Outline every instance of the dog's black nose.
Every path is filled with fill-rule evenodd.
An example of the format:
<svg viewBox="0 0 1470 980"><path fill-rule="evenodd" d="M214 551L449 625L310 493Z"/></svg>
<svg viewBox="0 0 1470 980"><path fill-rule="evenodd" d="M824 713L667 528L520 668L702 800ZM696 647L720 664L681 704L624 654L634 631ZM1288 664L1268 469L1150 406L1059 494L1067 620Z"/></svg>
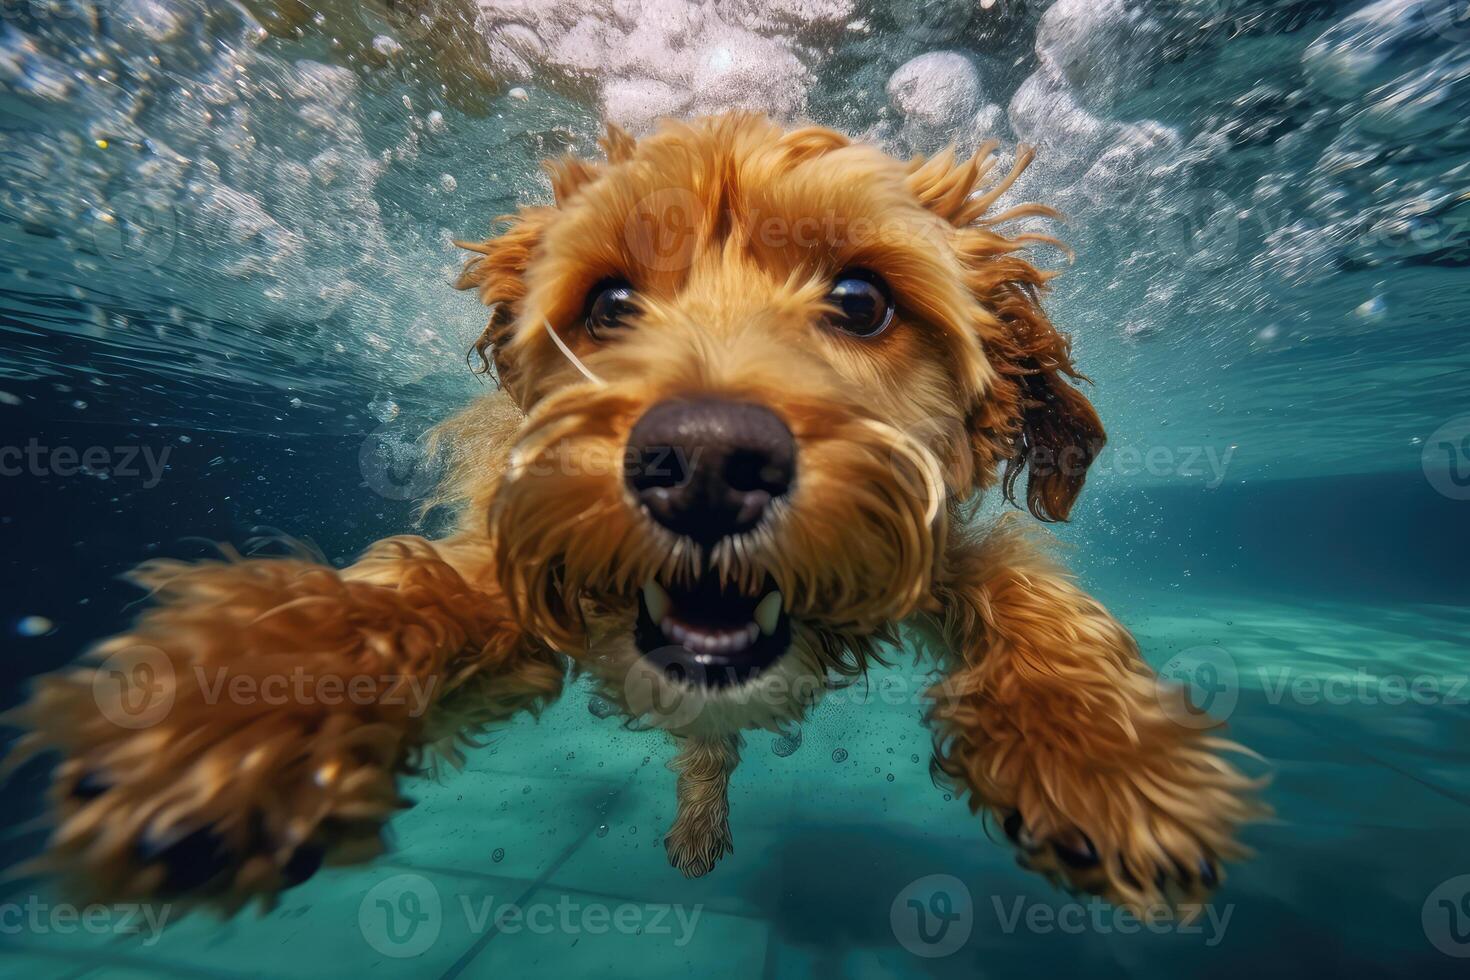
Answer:
<svg viewBox="0 0 1470 980"><path fill-rule="evenodd" d="M788 427L770 410L754 403L709 399L665 401L654 406L632 427L624 475L630 489L654 519L669 530L707 544L751 529L763 518L771 501L789 493L795 476L796 443Z"/></svg>

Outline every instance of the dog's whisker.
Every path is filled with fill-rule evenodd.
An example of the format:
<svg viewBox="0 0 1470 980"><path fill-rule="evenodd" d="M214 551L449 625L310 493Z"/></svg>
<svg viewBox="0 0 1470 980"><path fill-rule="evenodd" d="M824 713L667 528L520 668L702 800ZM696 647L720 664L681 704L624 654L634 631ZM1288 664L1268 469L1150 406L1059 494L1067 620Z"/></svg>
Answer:
<svg viewBox="0 0 1470 980"><path fill-rule="evenodd" d="M543 318L543 323L548 334L555 345L564 356L590 381L599 386L606 386L607 382L590 370L560 337L548 319Z"/></svg>

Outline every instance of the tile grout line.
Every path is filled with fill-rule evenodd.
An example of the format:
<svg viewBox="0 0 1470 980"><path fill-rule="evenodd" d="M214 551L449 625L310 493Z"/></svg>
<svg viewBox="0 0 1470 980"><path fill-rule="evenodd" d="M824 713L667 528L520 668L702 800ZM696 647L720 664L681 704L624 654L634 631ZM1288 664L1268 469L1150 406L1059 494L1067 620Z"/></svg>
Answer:
<svg viewBox="0 0 1470 980"><path fill-rule="evenodd" d="M1318 736L1339 743L1366 760L1390 770L1423 786L1440 796L1465 806L1470 806L1470 799L1450 789L1443 787L1428 779L1369 753L1363 750L1354 743L1329 732L1325 732L1316 726L1301 719L1294 719L1295 722Z"/></svg>
<svg viewBox="0 0 1470 980"><path fill-rule="evenodd" d="M553 861L527 888L512 904L517 907L523 907L528 900L548 882L550 878L594 833L598 825L594 816L594 821L583 834L562 850ZM475 940L440 977L440 980L456 980L499 932L492 920L484 934ZM616 802L636 778L638 770L634 770L624 782L609 806Z"/></svg>
<svg viewBox="0 0 1470 980"><path fill-rule="evenodd" d="M10 952L21 953L53 959L80 967L82 972L69 976L82 978L99 969L122 967L147 973L188 978L192 980L236 980L249 974L204 970L163 960L141 958L131 953L118 954L105 949L69 950L15 943L0 948Z"/></svg>

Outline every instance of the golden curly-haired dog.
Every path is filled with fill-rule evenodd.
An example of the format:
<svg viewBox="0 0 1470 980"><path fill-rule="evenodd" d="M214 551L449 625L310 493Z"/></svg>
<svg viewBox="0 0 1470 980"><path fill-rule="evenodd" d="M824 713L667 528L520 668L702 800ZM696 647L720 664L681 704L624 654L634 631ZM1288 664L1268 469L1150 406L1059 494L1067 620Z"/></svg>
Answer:
<svg viewBox="0 0 1470 980"><path fill-rule="evenodd" d="M726 792L746 728L777 728L801 719L824 689L860 675L902 625L937 655L931 710L934 772L1002 826L1027 865L1062 883L1132 905L1197 899L1219 883L1219 861L1240 855L1233 832L1257 811L1251 782L1218 756L1230 744L1182 723L1122 626L1037 550L1013 521L977 527L964 503L999 483L1008 497L1025 470L1028 509L1043 521L1066 518L1104 434L1060 334L1037 303L1048 277L1016 254L1034 235L1003 236L998 224L1051 213L1039 205L989 213L1031 157L993 181L993 153L900 162L824 128L784 131L757 116L733 115L665 126L640 142L611 129L602 162L566 158L550 165L555 203L522 209L499 236L475 244L461 280L493 311L477 351L502 385L440 428L454 460L441 495L458 506L459 528L446 539L388 538L344 571L300 558L146 563L135 576L155 597L130 633L100 644L95 665L42 679L22 713L27 748L60 751L52 797L58 824L45 861L94 896L194 900L230 910L304 880L326 859L354 861L377 853L382 825L401 804L396 783L487 727L556 699L569 672L590 674L628 714L650 718L677 738L678 814L665 841L670 862L688 876L706 874L731 846ZM307 688L285 698L231 697L230 692L305 673ZM326 682L358 696L323 697Z"/></svg>

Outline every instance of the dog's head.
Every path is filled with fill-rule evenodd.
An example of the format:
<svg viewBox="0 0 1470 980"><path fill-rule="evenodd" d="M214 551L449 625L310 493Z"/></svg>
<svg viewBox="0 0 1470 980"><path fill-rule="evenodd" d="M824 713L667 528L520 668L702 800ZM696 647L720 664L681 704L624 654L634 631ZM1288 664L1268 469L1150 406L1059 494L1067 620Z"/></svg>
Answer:
<svg viewBox="0 0 1470 980"><path fill-rule="evenodd" d="M1030 159L995 181L989 149L971 159L901 162L825 129L782 130L757 116L733 115L665 127L639 142L616 130L604 141L606 163L567 159L551 165L555 204L521 210L498 237L476 244L459 285L477 290L493 314L477 350L525 415L508 464L483 496L505 586L529 627L567 649L586 646L589 618L633 619L640 654L711 689L741 685L799 645L817 660L925 605L940 558L949 505L999 482L1008 494L1029 465L1026 501L1040 519L1065 519L1103 435L1096 413L1074 386L1068 340L1051 326L1036 301L1047 277L1015 253L1031 236L1003 237L996 223L1049 212L1033 205L989 218L986 212Z"/></svg>

